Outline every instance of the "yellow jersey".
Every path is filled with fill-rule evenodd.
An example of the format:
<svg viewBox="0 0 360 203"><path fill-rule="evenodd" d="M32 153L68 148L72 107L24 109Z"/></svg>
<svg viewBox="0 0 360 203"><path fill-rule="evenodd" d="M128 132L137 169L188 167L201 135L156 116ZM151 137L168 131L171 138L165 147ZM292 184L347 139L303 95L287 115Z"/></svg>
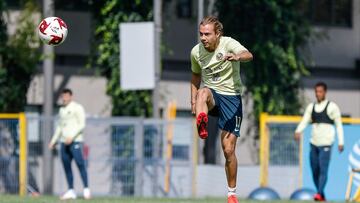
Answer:
<svg viewBox="0 0 360 203"><path fill-rule="evenodd" d="M224 56L229 53L237 54L248 50L238 42L230 37L226 37L222 36L218 45L216 49L212 52L208 52L204 47L202 43L197 44L191 51L191 68L193 73L197 74L201 74L202 80L205 86L214 90L219 94L230 95L238 95L242 93L243 86L241 81L240 74L240 61L232 61L224 60Z"/></svg>

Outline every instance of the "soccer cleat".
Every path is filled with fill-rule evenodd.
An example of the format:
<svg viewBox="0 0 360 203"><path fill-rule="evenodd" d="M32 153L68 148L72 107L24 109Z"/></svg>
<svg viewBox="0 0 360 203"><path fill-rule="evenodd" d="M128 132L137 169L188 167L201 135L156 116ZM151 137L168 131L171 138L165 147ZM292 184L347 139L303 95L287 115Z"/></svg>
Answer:
<svg viewBox="0 0 360 203"><path fill-rule="evenodd" d="M73 189L71 189L69 190L59 198L62 200L65 200L76 199L77 197Z"/></svg>
<svg viewBox="0 0 360 203"><path fill-rule="evenodd" d="M325 197L318 193L317 192L314 196L314 201L322 201L320 202L326 201L325 198Z"/></svg>
<svg viewBox="0 0 360 203"><path fill-rule="evenodd" d="M208 117L206 113L202 112L197 116L197 125L199 137L202 139L206 139L208 136L207 126L208 122Z"/></svg>
<svg viewBox="0 0 360 203"><path fill-rule="evenodd" d="M83 193L84 200L85 199L91 199L91 193L89 188L84 188Z"/></svg>
<svg viewBox="0 0 360 203"><path fill-rule="evenodd" d="M229 196L228 197L228 203L238 203L238 199L237 199L236 195L231 195Z"/></svg>

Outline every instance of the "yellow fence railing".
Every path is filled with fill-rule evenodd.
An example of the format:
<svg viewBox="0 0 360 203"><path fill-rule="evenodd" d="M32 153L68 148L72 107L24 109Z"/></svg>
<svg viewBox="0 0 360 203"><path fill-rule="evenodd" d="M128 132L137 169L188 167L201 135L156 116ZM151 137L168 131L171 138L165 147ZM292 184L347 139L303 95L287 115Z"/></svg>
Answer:
<svg viewBox="0 0 360 203"><path fill-rule="evenodd" d="M260 151L259 155L260 163L260 186L268 186L268 175L270 147L270 138L269 133L268 124L273 123L287 123L285 124L294 123L299 123L303 117L299 116L295 116L275 115L270 115L266 113L261 113L260 118L259 124L260 140ZM299 176L300 182L302 178L302 170L301 172L302 166L302 138L299 144L300 144L299 149L299 167L300 172ZM360 118L350 118L344 117L346 118L342 118L343 123L354 124L360 124Z"/></svg>
<svg viewBox="0 0 360 203"><path fill-rule="evenodd" d="M173 155L173 142L174 126L173 122L176 118L176 102L174 101L170 101L172 102L169 102L167 110L167 120L170 122L167 127L166 140L166 160L165 171L165 175L164 180L165 178L164 187L164 191L167 193L169 193L170 189L171 171L171 162Z"/></svg>
<svg viewBox="0 0 360 203"><path fill-rule="evenodd" d="M27 127L26 117L24 113L16 113L12 114L0 114L0 119L18 119L19 125L19 184L19 195L21 196L25 196L26 194L27 178L27 135L26 131Z"/></svg>

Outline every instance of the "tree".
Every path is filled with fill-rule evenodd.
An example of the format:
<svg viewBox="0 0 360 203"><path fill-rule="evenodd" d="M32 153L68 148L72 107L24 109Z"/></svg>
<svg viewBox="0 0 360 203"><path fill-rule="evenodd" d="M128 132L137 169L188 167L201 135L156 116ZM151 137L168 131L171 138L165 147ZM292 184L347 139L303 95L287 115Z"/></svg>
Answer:
<svg viewBox="0 0 360 203"><path fill-rule="evenodd" d="M111 0L103 2L95 0L92 6L94 18L96 26L95 37L95 46L93 50L93 58L90 63L91 65L96 67L99 73L108 79L107 86L107 94L111 96L113 105L112 112L113 115L131 116L143 116L148 117L152 115L151 91L125 91L120 88L119 51L119 23L126 22L147 21L152 19L152 1L140 0L135 1L131 0L117 1L119 0Z"/></svg>
<svg viewBox="0 0 360 203"><path fill-rule="evenodd" d="M34 3L29 0L23 5L24 9L17 20L18 24L14 35L7 36L7 30L6 23L2 14L0 17L0 87L1 85L0 94L0 112L23 112L26 105L26 94L32 78L37 69L37 65L40 58L40 52L38 48L39 41L35 32L36 28L35 22L33 17L37 10ZM4 1L0 1L0 13L4 13L6 9Z"/></svg>
<svg viewBox="0 0 360 203"><path fill-rule="evenodd" d="M3 56L6 52L6 43L8 38L7 35L7 28L5 22L3 18L3 15L1 15L0 18L0 84L4 84L3 81L6 77L6 69L4 68L3 61ZM5 8L5 4L4 1L0 1L0 12L1 14L4 13ZM2 106L4 102L4 97L1 97L0 100L0 106Z"/></svg>
<svg viewBox="0 0 360 203"><path fill-rule="evenodd" d="M152 1L140 0L125 0L121 1L117 0L109 0L107 1L94 1L91 6L96 28L95 35L95 44L90 62L90 65L95 67L99 73L107 78L107 94L111 96L112 102L112 115L117 116L143 116L148 117L152 115L151 91L123 91L120 86L119 52L119 23L124 22L149 21L152 17ZM115 194L121 193L123 195L133 195L135 191L135 172L135 164L134 159L135 155L131 147L128 148L123 146L134 146L133 142L134 128L131 126L120 126L112 125L112 154L113 158L112 169L112 187ZM152 133L145 133L144 139L151 137ZM125 159L127 164L123 163ZM138 59L141 60L141 55Z"/></svg>
<svg viewBox="0 0 360 203"><path fill-rule="evenodd" d="M254 60L250 63L242 65L245 75L246 94L251 94L254 104L254 114L257 119L261 112L267 112L273 114L298 114L301 106L301 102L298 97L300 80L301 76L308 73L304 65L304 61L299 52L299 48L304 45L310 34L310 26L306 18L301 11L300 6L304 4L304 0L285 0L281 1L273 0L231 0L227 1L218 1L216 7L219 15L219 19L223 22L225 34L233 37L241 41L254 55Z"/></svg>

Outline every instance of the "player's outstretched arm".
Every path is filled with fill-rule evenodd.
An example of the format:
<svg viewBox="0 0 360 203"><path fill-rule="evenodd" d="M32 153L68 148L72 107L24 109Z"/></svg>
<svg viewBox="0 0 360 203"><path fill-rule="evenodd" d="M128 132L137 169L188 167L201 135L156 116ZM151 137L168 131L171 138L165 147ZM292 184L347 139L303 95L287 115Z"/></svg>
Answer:
<svg viewBox="0 0 360 203"><path fill-rule="evenodd" d="M301 121L298 125L295 131L295 132L294 136L295 140L300 140L301 136L302 133L308 124L309 123L311 122L311 115L313 107L313 104L309 104L306 109L303 116Z"/></svg>
<svg viewBox="0 0 360 203"><path fill-rule="evenodd" d="M247 51L243 51L241 52L236 54L232 53L229 53L225 55L224 59L230 61L234 61L247 62L252 60L253 58L253 56L251 52Z"/></svg>

